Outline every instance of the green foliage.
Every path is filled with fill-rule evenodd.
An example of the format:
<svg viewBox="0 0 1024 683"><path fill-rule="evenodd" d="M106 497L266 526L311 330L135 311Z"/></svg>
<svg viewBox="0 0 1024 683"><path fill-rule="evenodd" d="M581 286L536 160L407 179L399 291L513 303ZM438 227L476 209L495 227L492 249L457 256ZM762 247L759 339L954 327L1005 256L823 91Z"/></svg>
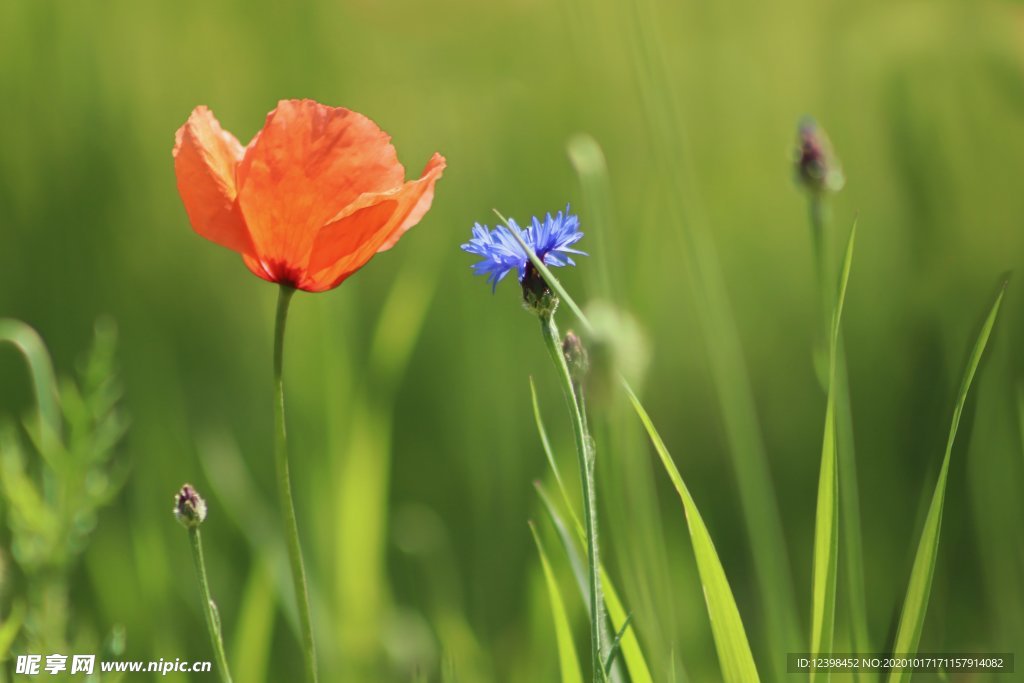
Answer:
<svg viewBox="0 0 1024 683"><path fill-rule="evenodd" d="M125 470L112 461L127 424L117 407L122 393L114 369L115 330L106 320L97 325L93 347L79 368L76 378L63 380L58 391L45 347L31 328L14 320L0 320L0 341L8 341L23 350L38 398L37 410L24 421L27 442L13 422L7 421L0 432L0 499L11 537L11 554L20 569L17 594L26 596L22 644L29 648L58 648L75 637L67 629L70 615L68 583L96 525L99 510L110 503L124 480ZM2 653L6 654L20 623L22 604L20 600L5 624Z"/></svg>
<svg viewBox="0 0 1024 683"><path fill-rule="evenodd" d="M1004 282L984 322L969 357L957 395L942 464L925 520L913 564L893 648L893 653L910 654L917 653L927 611L937 559L948 475L953 448L970 388L980 364L998 315L1004 297L1006 286ZM890 683L903 683L910 680L910 672L893 672L889 678Z"/></svg>
<svg viewBox="0 0 1024 683"><path fill-rule="evenodd" d="M703 587L708 615L714 637L723 679L728 683L756 682L760 680L743 624L733 593L710 535L693 498L678 471L665 445L640 401L627 387L633 405L651 439L653 445L682 502Z"/></svg>
<svg viewBox="0 0 1024 683"><path fill-rule="evenodd" d="M572 630L562 597L557 578L550 564L542 542L535 528L531 522L530 528L539 554L549 596L556 637L562 683L582 683L583 679L573 639Z"/></svg>

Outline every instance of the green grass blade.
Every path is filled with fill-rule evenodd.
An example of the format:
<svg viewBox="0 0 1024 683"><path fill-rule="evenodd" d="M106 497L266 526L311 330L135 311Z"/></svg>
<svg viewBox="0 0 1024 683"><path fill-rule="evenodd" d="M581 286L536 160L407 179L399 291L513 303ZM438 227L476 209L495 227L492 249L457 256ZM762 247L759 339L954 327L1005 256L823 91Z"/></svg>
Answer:
<svg viewBox="0 0 1024 683"><path fill-rule="evenodd" d="M534 524L530 522L530 529L537 547L544 573L554 622L559 658L562 683L584 683L573 639L571 628L557 580Z"/></svg>
<svg viewBox="0 0 1024 683"><path fill-rule="evenodd" d="M957 396L942 465L925 521L913 565L893 648L893 652L911 654L916 652L924 624L937 557L946 485L952 450L968 393L994 326L1006 288L1004 282L984 323L969 358ZM903 683L910 680L911 674L907 672L892 672L888 679L890 683Z"/></svg>
<svg viewBox="0 0 1024 683"><path fill-rule="evenodd" d="M585 536L578 520L574 518L573 527L574 535L558 510L554 502L540 482L534 482L535 489L561 541L567 556L585 606L589 606L586 567L580 549L585 546Z"/></svg>
<svg viewBox="0 0 1024 683"><path fill-rule="evenodd" d="M834 401L831 390L826 413L816 511L812 587L812 626L810 646L810 653L828 654L832 648L835 612L837 564L838 556L838 479L836 467L836 433ZM817 676L812 671L811 680L827 679L827 674Z"/></svg>
<svg viewBox="0 0 1024 683"><path fill-rule="evenodd" d="M576 515L556 462L553 450L543 420L533 378L529 380L533 413L538 434L550 468L555 479L564 503L576 527L582 530L580 522Z"/></svg>
<svg viewBox="0 0 1024 683"><path fill-rule="evenodd" d="M871 651L867 617L867 604L864 573L864 556L861 523L860 501L849 378L843 340L840 334L837 358L836 380L836 428L838 451L837 455L840 490L839 498L840 514L841 558L846 580L844 586L848 592L847 601L853 650L863 652ZM856 679L863 681L877 680L877 675L861 672Z"/></svg>
<svg viewBox="0 0 1024 683"><path fill-rule="evenodd" d="M729 683L753 683L760 680L741 618L732 591L709 533L694 501L666 447L643 406L628 384L626 389L633 406L648 434L662 463L682 501L695 555L698 570L703 586L706 603L724 682Z"/></svg>
<svg viewBox="0 0 1024 683"><path fill-rule="evenodd" d="M582 525L571 509L576 535L575 541L566 523L543 488L537 484L538 494L557 532L573 568L583 601L587 602L587 585L584 565L577 543L581 546L585 544L585 535ZM624 634L620 643L620 649L631 683L653 683L653 679L634 629L630 628ZM613 627L621 630L628 616L614 583L602 565L601 570L601 580L608 617Z"/></svg>
<svg viewBox="0 0 1024 683"><path fill-rule="evenodd" d="M604 667L606 676L610 674L617 657L621 651L621 642L632 620L633 616L631 612L626 618L621 628L619 629L611 643Z"/></svg>
<svg viewBox="0 0 1024 683"><path fill-rule="evenodd" d="M623 634L619 643L622 659L625 663L631 683L652 683L653 679L633 627L629 628ZM629 616L623 605L616 588L603 565L601 571L601 577L606 607L609 618L614 628L622 630Z"/></svg>
<svg viewBox="0 0 1024 683"><path fill-rule="evenodd" d="M850 629L850 645L853 652L872 652L868 633L863 556L860 503L849 379L843 337L839 334L834 375L830 372L829 348L822 350L816 346L812 354L815 372L820 375L822 387L826 394L834 387L834 398L837 474L839 482L840 559L845 577L846 599ZM824 346L830 345L829 323L835 304L835 294L830 285L834 282L828 245L832 233L827 217L829 213L826 200L822 195L811 193L809 201L811 234L821 300ZM867 672L856 672L856 680L869 681L878 678Z"/></svg>
<svg viewBox="0 0 1024 683"><path fill-rule="evenodd" d="M812 626L810 648L811 653L827 653L831 651L834 632L839 525L837 449L836 394L837 389L836 374L839 334L856 233L856 223L849 237L833 311L829 343L829 381L817 500L813 562L812 605ZM828 678L827 674L821 675L812 672L811 681Z"/></svg>

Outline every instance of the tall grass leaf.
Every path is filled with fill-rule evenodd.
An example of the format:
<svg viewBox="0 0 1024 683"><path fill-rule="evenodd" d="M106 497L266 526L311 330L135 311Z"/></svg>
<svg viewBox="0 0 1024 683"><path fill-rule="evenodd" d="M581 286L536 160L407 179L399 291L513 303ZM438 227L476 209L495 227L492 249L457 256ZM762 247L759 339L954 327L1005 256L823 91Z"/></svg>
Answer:
<svg viewBox="0 0 1024 683"><path fill-rule="evenodd" d="M537 490L545 509L557 532L570 561L584 603L587 603L587 586L586 571L577 545L568 527L544 489L537 484ZM624 634L620 643L620 649L631 683L654 683L634 629L630 628ZM612 625L615 629L621 629L628 616L614 583L602 565L601 570L601 579L607 612ZM584 543L584 529L570 509L576 530L576 537L580 544ZM615 667L613 666L612 678L615 679Z"/></svg>
<svg viewBox="0 0 1024 683"><path fill-rule="evenodd" d="M839 334L856 233L855 223L849 237L832 315L829 344L829 381L817 500L813 561L811 653L829 653L832 648L835 614L839 524L837 451L836 395L837 389L836 374ZM822 675L812 671L810 680L827 679L828 673Z"/></svg>
<svg viewBox="0 0 1024 683"><path fill-rule="evenodd" d="M610 645L604 668L606 675L610 674L612 668L621 651L621 642L632 620L633 616L631 612L626 618L623 624L616 634Z"/></svg>
<svg viewBox="0 0 1024 683"><path fill-rule="evenodd" d="M575 532L575 538L546 490L540 482L534 482L535 488L546 512L559 537L567 556L581 595L584 604L589 611L587 572L586 566L580 551L582 546L585 546L585 537L578 521L574 517L573 528Z"/></svg>
<svg viewBox="0 0 1024 683"><path fill-rule="evenodd" d="M849 380L843 340L840 334L837 359L836 380L836 411L837 471L839 479L840 528L842 564L845 574L845 587L848 592L847 601L853 649L857 651L871 651L867 617L867 605L864 572L864 559L860 504ZM857 679L863 681L877 680L877 676L867 672L858 672Z"/></svg>
<svg viewBox="0 0 1024 683"><path fill-rule="evenodd" d="M652 683L653 680L632 623L622 635L619 644L622 659L625 663L631 683ZM624 607L615 586L604 567L601 566L601 578L606 606L609 618L613 626L621 632L629 616Z"/></svg>
<svg viewBox="0 0 1024 683"><path fill-rule="evenodd" d="M553 451L543 420L540 408L535 385L532 377L530 377L530 384L531 398L535 422L539 437L546 457L566 507L576 527L583 529L576 515L556 462Z"/></svg>
<svg viewBox="0 0 1024 683"><path fill-rule="evenodd" d="M555 629L559 658L562 683L583 683L583 679L573 640L572 630L565 609L557 579L551 566L534 524L530 522L530 529L537 547L544 572Z"/></svg>
<svg viewBox="0 0 1024 683"><path fill-rule="evenodd" d="M968 393L994 326L1007 287L1004 282L984 323L970 355L957 396L943 460L939 475L928 511L913 564L893 649L893 653L906 654L916 653L925 619L936 562L941 526L946 484L952 450ZM910 680L911 673L904 671L890 673L889 683L904 683Z"/></svg>
<svg viewBox="0 0 1024 683"><path fill-rule="evenodd" d="M698 570L703 586L706 604L721 668L723 679L726 683L753 683L760 680L753 658L745 630L730 586L709 533L694 501L666 447L645 409L630 387L625 388L634 408L644 426L682 502L694 550Z"/></svg>

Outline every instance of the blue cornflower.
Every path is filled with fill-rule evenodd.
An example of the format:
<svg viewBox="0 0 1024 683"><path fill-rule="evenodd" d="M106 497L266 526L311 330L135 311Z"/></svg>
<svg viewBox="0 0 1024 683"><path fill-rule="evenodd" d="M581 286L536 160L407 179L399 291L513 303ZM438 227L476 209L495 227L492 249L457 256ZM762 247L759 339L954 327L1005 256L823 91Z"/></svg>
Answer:
<svg viewBox="0 0 1024 683"><path fill-rule="evenodd" d="M483 257L482 261L474 264L474 274L487 275L493 291L498 283L511 271L516 270L521 283L526 275L529 256L509 230L513 228L547 266L558 267L575 264L570 255L586 255L586 253L571 247L584 236L579 229L579 217L571 213L568 204L564 212L560 211L553 217L549 212L542 221L533 216L531 226L524 230L512 219L508 219L508 226L501 225L492 230L478 223L473 226L473 238L461 246L462 250Z"/></svg>

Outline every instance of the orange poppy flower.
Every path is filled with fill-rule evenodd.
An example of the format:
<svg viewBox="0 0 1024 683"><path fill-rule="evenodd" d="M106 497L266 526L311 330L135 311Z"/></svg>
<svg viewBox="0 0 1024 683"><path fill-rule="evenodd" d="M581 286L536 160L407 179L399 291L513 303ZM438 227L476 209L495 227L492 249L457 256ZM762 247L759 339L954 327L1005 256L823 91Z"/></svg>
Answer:
<svg viewBox="0 0 1024 683"><path fill-rule="evenodd" d="M331 290L368 262L375 254L390 248L430 209L435 183L445 168L445 158L435 152L419 179L405 182L405 172L387 135L374 122L359 113L342 108L329 107L310 100L284 100L268 115L264 126L245 148L221 126L208 108L198 106L177 133L173 152L178 189L193 227L201 236L241 254L250 271L263 279L313 292Z"/></svg>

